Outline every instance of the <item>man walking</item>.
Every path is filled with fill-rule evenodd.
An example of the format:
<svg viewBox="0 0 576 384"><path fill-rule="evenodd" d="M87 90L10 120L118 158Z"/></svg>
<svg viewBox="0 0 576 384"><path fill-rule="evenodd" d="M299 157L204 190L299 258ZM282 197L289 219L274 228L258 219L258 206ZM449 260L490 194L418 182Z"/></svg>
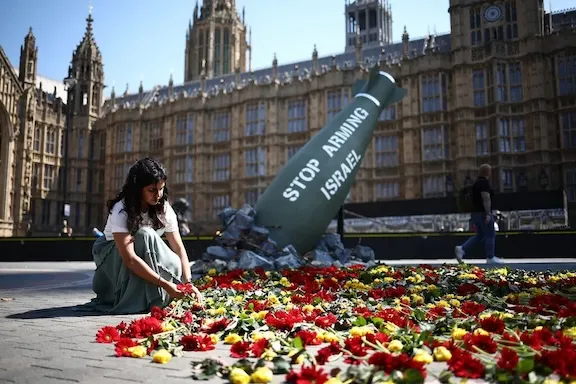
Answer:
<svg viewBox="0 0 576 384"><path fill-rule="evenodd" d="M494 255L496 234L494 223L494 217L492 213L491 201L494 194L489 181L491 174L491 166L487 164L482 164L479 169L479 175L472 187L471 200L472 205L471 220L476 228L476 234L467 240L463 245L455 247L455 254L458 262L462 263L465 255L470 249L480 241L484 241L486 259L488 264L503 264L502 260Z"/></svg>

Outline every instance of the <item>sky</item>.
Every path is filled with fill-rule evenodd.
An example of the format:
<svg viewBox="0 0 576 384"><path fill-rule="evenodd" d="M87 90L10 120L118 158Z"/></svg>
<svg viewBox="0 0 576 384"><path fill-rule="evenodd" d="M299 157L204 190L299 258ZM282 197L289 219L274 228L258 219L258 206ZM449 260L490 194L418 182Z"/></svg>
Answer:
<svg viewBox="0 0 576 384"><path fill-rule="evenodd" d="M129 93L136 92L141 80L145 89L167 84L172 72L175 84L183 83L185 38L187 27L197 0L170 0L163 2L156 0L0 0L0 43L14 67L18 67L20 48L29 29L33 28L38 48L38 70L40 75L57 80L64 79L74 50L83 37L90 3L93 7L94 35L103 57L107 98L113 85L117 92L123 92L129 83ZM240 13L245 6L246 23L252 30L252 69L270 67L275 52L281 65L310 58L315 44L321 57L343 52L345 43L344 0L235 0ZM393 40L399 42L405 25L411 38L422 37L435 31L440 34L450 32L449 0L391 0L393 16ZM575 0L553 0L553 9L558 10L576 6Z"/></svg>

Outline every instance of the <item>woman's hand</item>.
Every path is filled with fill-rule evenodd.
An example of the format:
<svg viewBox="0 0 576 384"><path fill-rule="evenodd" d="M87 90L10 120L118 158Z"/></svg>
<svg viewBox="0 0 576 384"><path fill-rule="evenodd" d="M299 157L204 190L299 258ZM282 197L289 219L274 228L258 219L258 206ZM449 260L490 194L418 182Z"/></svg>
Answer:
<svg viewBox="0 0 576 384"><path fill-rule="evenodd" d="M204 300L202 295L199 290L198 290L196 286L192 285L192 290L194 293L197 299L198 303L200 306L204 306Z"/></svg>
<svg viewBox="0 0 576 384"><path fill-rule="evenodd" d="M179 299L183 297L184 293L178 290L177 285L171 282L166 281L163 287L169 295L172 298Z"/></svg>

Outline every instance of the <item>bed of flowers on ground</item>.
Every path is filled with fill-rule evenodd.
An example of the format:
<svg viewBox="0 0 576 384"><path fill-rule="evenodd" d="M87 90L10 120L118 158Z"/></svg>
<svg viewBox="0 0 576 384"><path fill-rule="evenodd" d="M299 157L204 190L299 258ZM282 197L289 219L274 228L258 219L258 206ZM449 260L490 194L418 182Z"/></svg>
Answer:
<svg viewBox="0 0 576 384"><path fill-rule="evenodd" d="M182 286L190 295L174 301L166 309L155 308L145 317L98 330L97 342L114 343L117 356L136 357L151 356L153 362L164 363L186 351L209 351L219 342L230 344L230 355L238 359L231 367L214 358L192 364L192 378L204 380L217 375L237 384L270 382L274 374L283 374L287 383L420 383L432 375L442 382L448 382L452 377L482 379L491 382L512 382L549 383L555 380L576 381L576 273L530 272L505 268L486 269L465 265L402 267L380 265L368 269L356 268L347 269L307 267L279 272L249 271L234 271L218 275L214 272L195 282L205 297L204 308L197 304L189 286ZM426 365L435 362L445 364L444 369L432 374ZM328 368L337 359L347 363L347 369Z"/></svg>

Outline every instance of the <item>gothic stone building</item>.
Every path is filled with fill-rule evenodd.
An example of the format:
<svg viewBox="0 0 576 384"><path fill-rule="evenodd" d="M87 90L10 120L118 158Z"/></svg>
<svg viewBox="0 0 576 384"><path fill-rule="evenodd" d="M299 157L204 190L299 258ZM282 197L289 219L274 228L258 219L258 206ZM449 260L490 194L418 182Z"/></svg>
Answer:
<svg viewBox="0 0 576 384"><path fill-rule="evenodd" d="M245 28L229 4L207 1L199 17L197 9L186 37L186 83L155 88L134 94L114 95L107 102L95 129L107 132L105 195L112 196L121 185L127 169L134 160L147 154L161 158L169 168L172 195L190 199L195 219L211 217L226 205L253 204L285 162L351 99L350 88L357 79L365 77L370 67L378 63L409 91L406 99L384 111L349 198L355 202L444 196L473 178L479 164L486 162L495 165L494 182L497 191L566 187L572 199L576 198L576 158L572 149L576 146L576 52L574 48L576 12L545 13L542 0L518 1L450 1L451 33L413 40L405 30L400 43L391 44L391 7L378 0L358 0L346 5L346 37L344 54L323 58L314 47L310 60L281 66L275 56L269 69L244 72ZM236 46L243 48L239 58Z"/></svg>
<svg viewBox="0 0 576 384"><path fill-rule="evenodd" d="M73 169L68 180L72 204L71 221L76 233L95 224L104 225L104 201L118 192L129 166L137 159L149 155L158 157L169 167L171 196L188 198L196 220L212 217L226 205L253 204L285 162L351 99L351 87L357 79L365 78L370 67L378 63L409 91L407 97L384 111L349 198L355 202L444 196L473 179L478 165L485 162L495 165L493 185L498 192L565 187L571 200L576 199L576 70L576 10L546 13L542 0L514 1L449 0L451 33L411 40L406 29L399 43L392 43L392 10L385 0L358 0L346 3L346 35L342 54L324 58L314 46L310 60L281 66L275 55L269 68L252 72L249 33L232 0L205 0L201 9L196 8L186 35L184 84L174 85L171 76L167 85L145 90L141 83L137 93L112 94L100 109L97 99L102 89L101 72L73 63L73 74L82 74L72 126L70 155ZM40 153L25 150L22 127L39 125L20 125L16 107L7 94L20 101L28 88L9 73L10 91L3 93L1 174L12 176L13 184L0 191L6 202L0 211L4 223L20 223L24 210L26 175L24 163L39 162L44 166L61 161L58 153L51 156L42 146ZM45 215L43 199L51 200L55 181L50 188L31 189L30 196L39 199L34 211L35 222ZM75 53L82 63L98 62L101 71L101 60L90 34L91 49ZM6 167L12 157L18 166Z"/></svg>
<svg viewBox="0 0 576 384"><path fill-rule="evenodd" d="M37 72L38 50L31 28L21 48L19 68L14 69L0 46L0 173L4 181L0 187L0 236L23 235L30 222L34 233L55 235L61 227L64 213L64 183L68 184L66 202L70 204L70 221L74 228L89 228L101 224L103 217L101 188L103 175L103 149L97 133L92 132L92 128L101 113L103 89L103 77L102 58L92 33L92 15L87 18L86 33L74 52L68 75L76 79L75 86L65 90L61 81L56 82L39 76ZM68 177L65 177L65 122L68 111L71 116L68 137L70 144L68 150Z"/></svg>

